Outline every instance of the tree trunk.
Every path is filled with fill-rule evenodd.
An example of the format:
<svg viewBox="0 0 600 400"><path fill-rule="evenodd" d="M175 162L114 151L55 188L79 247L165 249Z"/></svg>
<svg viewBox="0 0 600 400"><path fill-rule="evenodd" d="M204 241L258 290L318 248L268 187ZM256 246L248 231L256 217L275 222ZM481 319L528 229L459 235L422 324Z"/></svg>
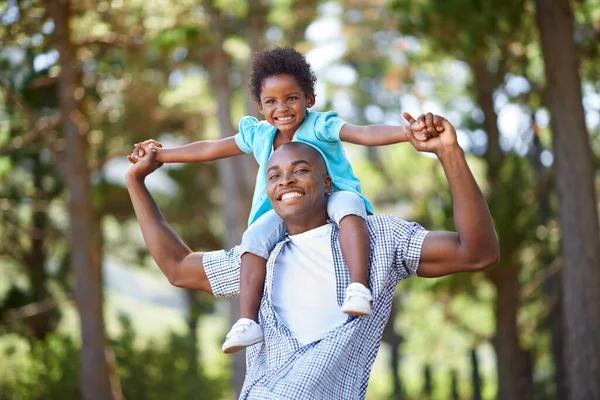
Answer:
<svg viewBox="0 0 600 400"><path fill-rule="evenodd" d="M422 398L427 399L431 399L432 397L433 391L433 387L431 367L429 364L426 364L423 369L423 394Z"/></svg>
<svg viewBox="0 0 600 400"><path fill-rule="evenodd" d="M473 393L472 398L474 400L482 400L482 387L481 376L479 370L479 362L476 350L477 349L473 348L470 353L471 365L471 377L473 389Z"/></svg>
<svg viewBox="0 0 600 400"><path fill-rule="evenodd" d="M497 357L498 373L498 400L530 400L533 396L531 358L529 352L522 349L519 343L519 335L517 327L517 315L519 308L519 298L518 269L513 266L496 268L489 276L496 288L495 311L497 325L494 343Z"/></svg>
<svg viewBox="0 0 600 400"><path fill-rule="evenodd" d="M102 276L101 272L99 226L92 206L90 176L86 159L88 146L86 133L87 122L74 95L75 90L81 85L77 65L76 50L71 41L69 25L70 21L70 2L66 0L48 0L47 9L55 24L54 33L55 42L58 50L61 70L58 79L60 109L63 121L62 125L65 141L65 155L62 167L69 192L69 218L70 224L69 241L71 249L70 261L75 277L74 297L79 312L82 343L81 347L80 381L82 396L84 400L122 398L116 385L112 385L107 358L107 341L104 327L103 308Z"/></svg>
<svg viewBox="0 0 600 400"><path fill-rule="evenodd" d="M552 354L554 362L554 377L557 399L566 399L568 395L566 384L566 374L564 360L564 338L562 322L563 320L563 313L560 286L562 271L550 275L546 281L544 287L548 303L550 304L551 310L547 318L547 323L551 336L551 342ZM551 192L550 185L546 184L542 189L539 196L539 218L541 226L547 225L552 218L552 211L550 201L550 196ZM542 163L540 158L544 149L537 133L533 139L533 143L530 155L532 160L538 182L542 180L547 172L547 168ZM545 249L540 256L541 262L546 268L549 268L555 256Z"/></svg>
<svg viewBox="0 0 600 400"><path fill-rule="evenodd" d="M395 298L392 303L392 308L390 313L390 317L384 329L382 338L390 347L391 356L390 359L390 368L392 376L393 392L391 399L398 400L403 399L403 393L402 382L400 376L400 364L401 362L400 347L403 341L404 341L402 336L396 332L395 324L398 313L397 300Z"/></svg>
<svg viewBox="0 0 600 400"><path fill-rule="evenodd" d="M199 375L198 361L200 357L198 343L198 330L197 328L199 319L201 315L199 302L197 296L197 291L187 289L186 292L188 307L188 315L186 321L188 328L188 335L190 346L190 358L189 375L191 379L198 379Z"/></svg>
<svg viewBox="0 0 600 400"><path fill-rule="evenodd" d="M450 373L451 389L451 399L454 400L459 400L460 396L459 395L458 386L458 382L457 373L455 369L452 369Z"/></svg>
<svg viewBox="0 0 600 400"><path fill-rule="evenodd" d="M594 187L594 160L585 123L578 60L574 35L571 9L568 0L558 0L550 1L536 0L537 23L540 31L541 45L545 63L547 101L551 116L556 183L559 203L559 223L561 231L561 247L563 258L562 286L566 344L565 362L569 381L568 390L570 399L600 399L600 320L597 309L600 299L600 247L596 193Z"/></svg>
<svg viewBox="0 0 600 400"><path fill-rule="evenodd" d="M498 399L507 400L530 399L532 394L532 378L531 363L528 353L522 349L519 343L519 337L517 323L517 315L519 308L520 285L518 279L519 265L512 262L513 254L517 249L502 247L502 235L508 232L499 232L503 261L499 265L485 274L496 287L496 305L495 309L496 327L495 349L497 354L498 372ZM489 186L488 199L493 216L496 203L495 199L501 189L500 170L504 156L499 143L500 133L497 124L497 115L494 108L493 92L494 88L494 76L489 70L484 60L479 59L471 63L477 100L484 114L484 125L488 138L488 146L484 157L487 163L487 175Z"/></svg>
<svg viewBox="0 0 600 400"><path fill-rule="evenodd" d="M250 165L252 159L248 157L237 157L219 160L219 177L222 185L223 207L226 228L225 247L230 248L240 243L243 233L247 227L247 219L250 210L254 180L247 179L248 170L255 167ZM231 107L231 90L229 84L230 62L223 48L225 36L225 29L221 21L219 10L213 7L211 2L204 2L210 18L211 30L214 36L213 51L208 61L211 85L218 107L217 116L219 123L221 137L229 137L236 132L232 122L230 107ZM237 398L240 394L245 378L245 350L233 354L233 382ZM239 318L239 299L232 299L231 304L230 318L233 324Z"/></svg>

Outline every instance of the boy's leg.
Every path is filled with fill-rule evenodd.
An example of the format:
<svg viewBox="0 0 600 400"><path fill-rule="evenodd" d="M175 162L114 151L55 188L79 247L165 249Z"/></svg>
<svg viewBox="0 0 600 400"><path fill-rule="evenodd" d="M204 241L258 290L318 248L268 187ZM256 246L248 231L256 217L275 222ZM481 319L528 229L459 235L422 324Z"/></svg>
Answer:
<svg viewBox="0 0 600 400"><path fill-rule="evenodd" d="M258 324L258 314L263 293L266 274L266 262L271 250L283 237L285 233L285 225L281 219L273 210L260 217L244 234L240 251L242 252L240 278L240 318L233 326L227 335L226 340L222 347L222 351L226 353L232 353L263 340L262 328Z"/></svg>
<svg viewBox="0 0 600 400"><path fill-rule="evenodd" d="M370 243L366 220L366 212L363 200L357 195L351 192L341 191L331 194L328 203L328 215L339 224L339 240L342 253L351 277L351 282L346 291L346 295L342 310L345 314L356 315L366 315L371 313L371 292L368 287L368 273L370 253Z"/></svg>
<svg viewBox="0 0 600 400"><path fill-rule="evenodd" d="M240 317L251 319L258 324L258 312L263 292L266 273L266 259L262 257L246 251L241 258L240 285Z"/></svg>
<svg viewBox="0 0 600 400"><path fill-rule="evenodd" d="M347 215L339 222L339 238L342 254L347 265L350 273L352 283L358 282L368 288L368 271L370 246L368 230L364 219L356 215Z"/></svg>

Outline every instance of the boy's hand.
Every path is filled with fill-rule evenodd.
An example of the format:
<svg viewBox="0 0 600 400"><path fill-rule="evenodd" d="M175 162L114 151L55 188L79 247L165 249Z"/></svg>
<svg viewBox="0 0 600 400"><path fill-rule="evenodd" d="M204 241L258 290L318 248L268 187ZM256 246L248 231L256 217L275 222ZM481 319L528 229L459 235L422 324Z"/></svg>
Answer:
<svg viewBox="0 0 600 400"><path fill-rule="evenodd" d="M162 144L157 141L153 139L149 139L139 143L135 143L133 152L126 158L132 163L136 163L140 159L147 155L152 147L157 148L162 148Z"/></svg>
<svg viewBox="0 0 600 400"><path fill-rule="evenodd" d="M416 150L421 151L434 153L439 157L446 151L458 148L457 137L454 127L443 117L429 113L420 115L416 120L408 113L403 113L404 118L411 124L411 127L404 127L406 135L413 146ZM417 134L422 134L422 130L426 132L427 140L424 141L416 138ZM422 127L421 131L414 129Z"/></svg>

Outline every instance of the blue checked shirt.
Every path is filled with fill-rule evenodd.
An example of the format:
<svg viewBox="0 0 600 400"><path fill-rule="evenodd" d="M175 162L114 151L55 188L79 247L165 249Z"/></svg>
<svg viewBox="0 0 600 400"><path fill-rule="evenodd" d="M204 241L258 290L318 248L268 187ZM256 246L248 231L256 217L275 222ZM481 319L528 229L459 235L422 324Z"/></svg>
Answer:
<svg viewBox="0 0 600 400"><path fill-rule="evenodd" d="M369 286L373 295L373 310L369 316L348 318L347 322L329 332L320 340L302 346L275 312L271 300L272 287L275 259L290 239L285 239L274 248L267 263L267 272L264 291L259 312L259 321L263 329L265 341L248 348L246 357L247 371L240 399L286 399L351 400L364 399L372 365L379 348L384 327L390 315L395 288L398 283L416 273L420 258L421 247L427 231L418 224L407 222L389 214L367 217L371 248L369 278ZM223 250L204 253L203 264L215 297L230 297L239 295L241 254L238 246L227 252ZM343 259L338 239L339 233L338 227L333 224L331 241L336 279L338 305L342 305L350 276Z"/></svg>

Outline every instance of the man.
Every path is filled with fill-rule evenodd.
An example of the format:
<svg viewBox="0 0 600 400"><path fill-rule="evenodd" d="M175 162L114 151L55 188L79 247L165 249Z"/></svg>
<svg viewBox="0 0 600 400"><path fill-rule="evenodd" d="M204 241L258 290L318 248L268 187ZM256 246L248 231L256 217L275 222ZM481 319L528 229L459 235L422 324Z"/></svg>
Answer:
<svg viewBox="0 0 600 400"><path fill-rule="evenodd" d="M326 210L327 194L331 189L331 182L320 154L306 144L292 143L279 147L272 155L267 168L268 196L274 209L285 221L289 234L271 253L267 266L267 276L259 317L265 336L265 342L248 348L246 377L240 399L364 399L372 364L380 345L383 329L389 317L395 288L398 282L415 274L424 277L438 277L454 273L479 270L498 262L499 249L488 208L467 164L451 124L441 117L429 114L420 116L417 121L405 114L412 127L422 127L428 134L426 141L415 140L413 131L404 127L411 143L417 150L435 153L444 168L454 200L454 216L457 232L427 231L417 224L404 221L389 215L369 216L367 221L371 243L369 282L373 296L373 310L371 316L349 317L340 311L349 277L339 245L337 226L329 221ZM133 163L127 173L127 185L148 249L172 285L214 293L216 297L234 296L239 293L239 276L240 256L238 248L202 253L193 253L165 223L144 184L144 177L160 166L154 161L155 154L149 146L149 155L138 161L133 154L128 157Z"/></svg>

